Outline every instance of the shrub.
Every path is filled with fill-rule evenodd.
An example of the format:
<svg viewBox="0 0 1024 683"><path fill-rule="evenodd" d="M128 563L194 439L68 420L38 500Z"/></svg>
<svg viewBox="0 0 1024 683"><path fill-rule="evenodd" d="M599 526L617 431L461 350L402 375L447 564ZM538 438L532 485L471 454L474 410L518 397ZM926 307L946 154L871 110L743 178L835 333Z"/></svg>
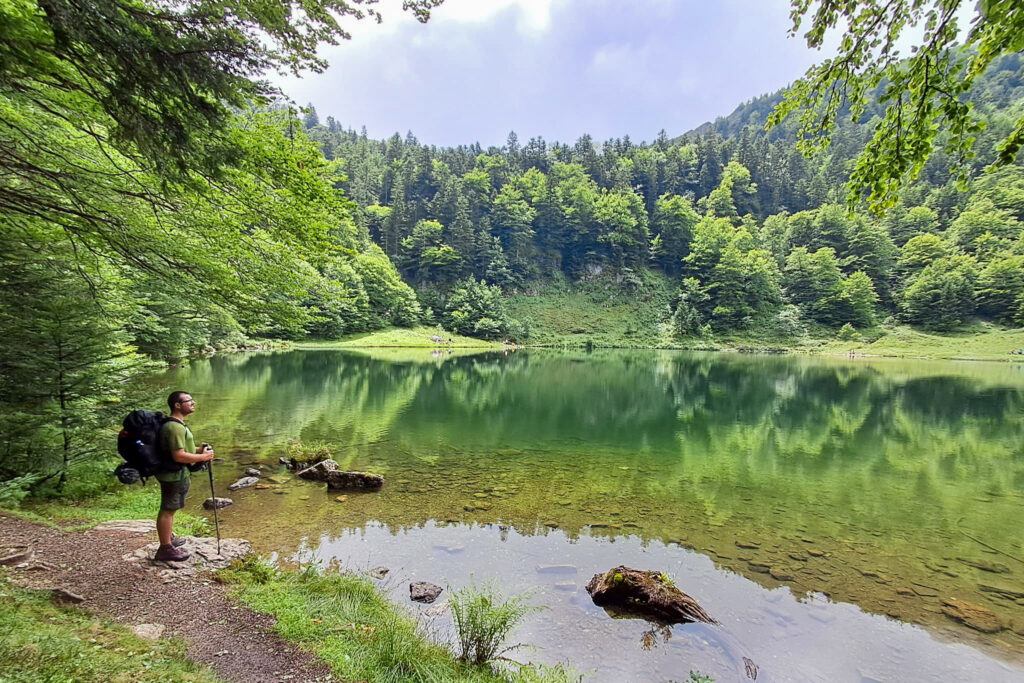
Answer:
<svg viewBox="0 0 1024 683"><path fill-rule="evenodd" d="M526 614L541 608L525 605L525 596L515 596L502 602L490 586L479 587L471 586L460 590L451 591L450 601L454 624L460 650L457 657L477 665L492 662L506 652L515 649L518 645L506 645L506 639Z"/></svg>
<svg viewBox="0 0 1024 683"><path fill-rule="evenodd" d="M850 323L846 323L837 331L837 339L845 341L850 341L859 340L860 336L854 327Z"/></svg>

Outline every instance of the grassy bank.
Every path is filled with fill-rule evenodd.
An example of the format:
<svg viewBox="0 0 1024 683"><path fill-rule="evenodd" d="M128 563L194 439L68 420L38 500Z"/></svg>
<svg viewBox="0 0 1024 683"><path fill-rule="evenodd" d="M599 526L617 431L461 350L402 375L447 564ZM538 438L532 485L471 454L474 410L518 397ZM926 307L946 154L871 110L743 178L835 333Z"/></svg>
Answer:
<svg viewBox="0 0 1024 683"><path fill-rule="evenodd" d="M877 337L870 340L827 340L816 349L823 353L849 353L884 356L1011 361L1024 362L1024 355L1011 353L1024 348L1024 329L1003 329L987 323L978 322L957 331L940 335L903 326L876 329Z"/></svg>
<svg viewBox="0 0 1024 683"><path fill-rule="evenodd" d="M444 330L436 326L421 326L412 328L393 328L350 335L334 341L311 341L297 342L293 346L300 349L319 348L413 348L436 349L502 349L502 343L462 336ZM443 341L434 341L435 336Z"/></svg>
<svg viewBox="0 0 1024 683"><path fill-rule="evenodd" d="M801 321L802 333L787 333L786 326L770 320L761 322L742 332L712 333L706 336L677 337L671 335L668 328L674 285L661 274L646 270L629 283L610 277L599 277L572 283L561 280L531 287L529 293L508 297L510 315L527 323L531 331L527 346L646 348L666 348L716 350L784 351L831 354L849 354L946 359L1024 361L1024 356L1010 353L1024 347L1024 328L1008 329L983 321L975 321L954 332L939 334L896 324L889 324L855 332L850 339L840 339L840 331Z"/></svg>
<svg viewBox="0 0 1024 683"><path fill-rule="evenodd" d="M183 642L164 639L153 641L140 639L123 626L93 616L78 609L59 607L53 604L48 591L32 591L13 586L0 572L0 659L3 663L0 680L21 683L68 681L102 683L124 681L185 681L197 683L212 683L220 680L207 668L185 658L185 648Z"/></svg>

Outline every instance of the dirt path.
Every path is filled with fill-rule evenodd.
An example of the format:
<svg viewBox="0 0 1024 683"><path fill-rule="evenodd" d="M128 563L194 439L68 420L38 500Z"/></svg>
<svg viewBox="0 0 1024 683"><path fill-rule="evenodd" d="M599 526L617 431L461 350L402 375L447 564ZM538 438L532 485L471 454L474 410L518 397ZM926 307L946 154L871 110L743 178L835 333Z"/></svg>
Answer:
<svg viewBox="0 0 1024 683"><path fill-rule="evenodd" d="M96 529L84 532L65 532L10 516L0 514L0 549L27 546L35 552L29 568L15 569L9 574L18 585L41 589L63 589L85 599L78 606L92 613L104 615L130 626L153 624L164 625L163 636L181 636L188 644L188 658L209 665L225 680L249 683L331 681L329 668L309 653L288 645L272 632L273 618L233 604L224 595L224 587L200 576L165 579L147 562L128 562L123 557L155 541L155 532Z"/></svg>

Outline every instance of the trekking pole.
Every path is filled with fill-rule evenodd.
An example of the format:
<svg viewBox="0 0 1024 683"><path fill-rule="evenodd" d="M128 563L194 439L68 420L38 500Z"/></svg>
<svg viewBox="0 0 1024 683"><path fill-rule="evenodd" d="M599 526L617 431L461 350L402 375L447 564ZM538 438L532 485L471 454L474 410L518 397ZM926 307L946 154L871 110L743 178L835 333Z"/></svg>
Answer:
<svg viewBox="0 0 1024 683"><path fill-rule="evenodd" d="M221 555L221 541L219 529L219 523L217 509L218 508L216 495L214 489L214 483L212 469L212 460L207 462L207 467L211 491L212 504L215 521L215 529L216 531L218 555Z"/></svg>

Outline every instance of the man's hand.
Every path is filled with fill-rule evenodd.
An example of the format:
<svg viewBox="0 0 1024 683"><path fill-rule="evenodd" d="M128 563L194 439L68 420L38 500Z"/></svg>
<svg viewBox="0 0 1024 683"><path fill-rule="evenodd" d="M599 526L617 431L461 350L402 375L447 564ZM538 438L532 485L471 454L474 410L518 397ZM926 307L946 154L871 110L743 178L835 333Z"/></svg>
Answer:
<svg viewBox="0 0 1024 683"><path fill-rule="evenodd" d="M208 443L204 442L199 449L198 454L203 456L202 462L207 462L213 460L215 456L213 447Z"/></svg>

